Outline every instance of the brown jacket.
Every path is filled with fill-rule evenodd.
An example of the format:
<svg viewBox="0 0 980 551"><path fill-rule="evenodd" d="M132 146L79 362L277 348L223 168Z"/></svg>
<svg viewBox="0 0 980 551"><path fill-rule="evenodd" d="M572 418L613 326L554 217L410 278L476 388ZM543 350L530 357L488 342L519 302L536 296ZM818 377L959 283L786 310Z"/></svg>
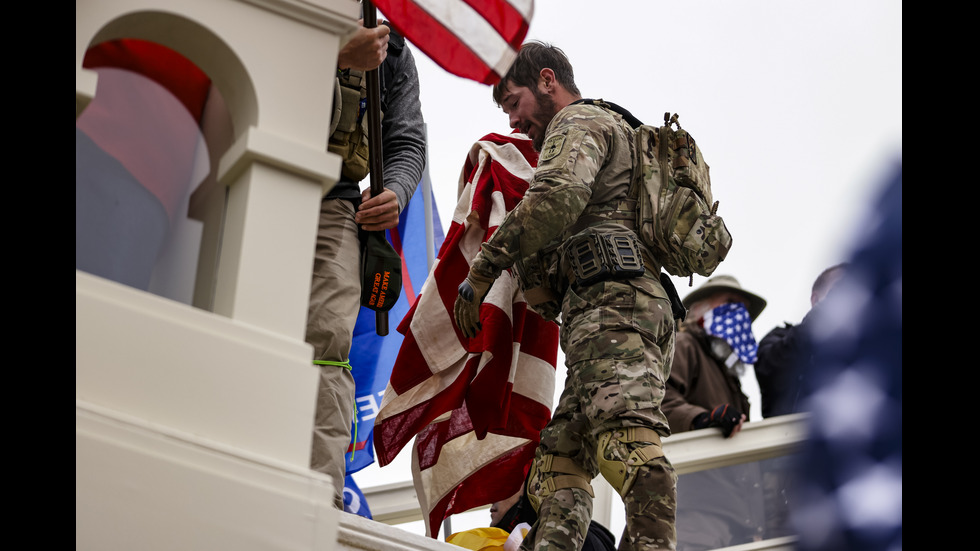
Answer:
<svg viewBox="0 0 980 551"><path fill-rule="evenodd" d="M675 349L669 378L666 387L666 394L662 404L662 410L667 416L672 434L691 430L691 424L697 415L710 410L719 405L729 403L744 414L748 423L750 405L747 397L742 391L739 377L711 354L709 339L722 340L708 335L697 322L689 322L682 325L675 338ZM725 342L723 346L730 354L730 348Z"/></svg>

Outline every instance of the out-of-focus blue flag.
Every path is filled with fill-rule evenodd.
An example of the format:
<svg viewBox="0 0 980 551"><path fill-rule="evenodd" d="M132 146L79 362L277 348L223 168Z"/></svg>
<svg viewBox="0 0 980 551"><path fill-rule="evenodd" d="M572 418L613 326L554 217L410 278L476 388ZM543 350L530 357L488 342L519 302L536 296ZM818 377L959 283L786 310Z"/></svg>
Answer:
<svg viewBox="0 0 980 551"><path fill-rule="evenodd" d="M345 478L345 485L343 493L344 511L350 513L374 520L364 495L355 482L352 476L349 473Z"/></svg>
<svg viewBox="0 0 980 551"><path fill-rule="evenodd" d="M889 551L901 549L903 529L902 490L903 409L902 254L902 166L900 158L882 193L862 222L859 237L844 275L814 309L820 308L809 329L813 360L804 364L804 409L810 412L808 436L798 456L792 517L799 539L795 547L802 551Z"/></svg>
<svg viewBox="0 0 980 551"><path fill-rule="evenodd" d="M352 431L352 441L346 460L346 472L349 476L374 462L373 435L374 422L404 336L395 330L381 338L376 331L376 316L373 310L362 307L355 324L350 359L355 385L357 416ZM389 241L402 258L402 293L388 314L390 321L396 326L409 311L428 274L430 257L434 259L444 239L444 235L432 192L429 189L430 223L426 225L426 211L425 190L430 187L425 184L428 178L427 172L412 199L401 214L397 231L390 230L386 232ZM431 239L427 239L426 231L431 231Z"/></svg>

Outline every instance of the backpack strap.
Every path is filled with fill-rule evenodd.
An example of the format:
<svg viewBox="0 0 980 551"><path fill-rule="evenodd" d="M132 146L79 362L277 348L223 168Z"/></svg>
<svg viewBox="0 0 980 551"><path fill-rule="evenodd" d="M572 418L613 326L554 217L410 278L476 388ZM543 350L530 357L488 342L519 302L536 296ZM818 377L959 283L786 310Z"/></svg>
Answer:
<svg viewBox="0 0 980 551"><path fill-rule="evenodd" d="M599 106L620 114L634 130L643 124L641 121L624 108L614 103L602 100L603 99L580 99L571 103L574 104L585 104Z"/></svg>

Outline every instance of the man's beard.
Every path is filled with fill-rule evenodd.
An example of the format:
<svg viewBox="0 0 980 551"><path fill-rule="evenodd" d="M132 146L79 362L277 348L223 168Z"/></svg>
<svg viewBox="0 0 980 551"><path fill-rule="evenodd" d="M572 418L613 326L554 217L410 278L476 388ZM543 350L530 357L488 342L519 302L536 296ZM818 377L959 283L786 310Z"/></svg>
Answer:
<svg viewBox="0 0 980 551"><path fill-rule="evenodd" d="M548 125L557 112L555 108L555 103L551 96L544 94L540 94L535 91L534 95L536 102L535 109L531 116L534 121L541 124L540 134L533 139L532 146L535 151L540 152L542 147L545 136L545 131Z"/></svg>

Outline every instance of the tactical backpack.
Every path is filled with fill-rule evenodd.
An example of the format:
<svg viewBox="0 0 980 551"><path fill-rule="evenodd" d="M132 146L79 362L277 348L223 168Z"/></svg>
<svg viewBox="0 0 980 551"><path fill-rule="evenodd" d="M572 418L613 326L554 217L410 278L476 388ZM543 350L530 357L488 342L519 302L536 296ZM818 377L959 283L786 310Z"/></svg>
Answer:
<svg viewBox="0 0 980 551"><path fill-rule="evenodd" d="M731 247L732 237L723 220L717 213L718 202L713 200L708 167L693 137L679 126L677 114L671 115L667 112L662 127L641 124L635 127L634 169L630 195L638 200L637 234L643 243L649 247L668 273L683 277L695 275L710 276L727 255Z"/></svg>

